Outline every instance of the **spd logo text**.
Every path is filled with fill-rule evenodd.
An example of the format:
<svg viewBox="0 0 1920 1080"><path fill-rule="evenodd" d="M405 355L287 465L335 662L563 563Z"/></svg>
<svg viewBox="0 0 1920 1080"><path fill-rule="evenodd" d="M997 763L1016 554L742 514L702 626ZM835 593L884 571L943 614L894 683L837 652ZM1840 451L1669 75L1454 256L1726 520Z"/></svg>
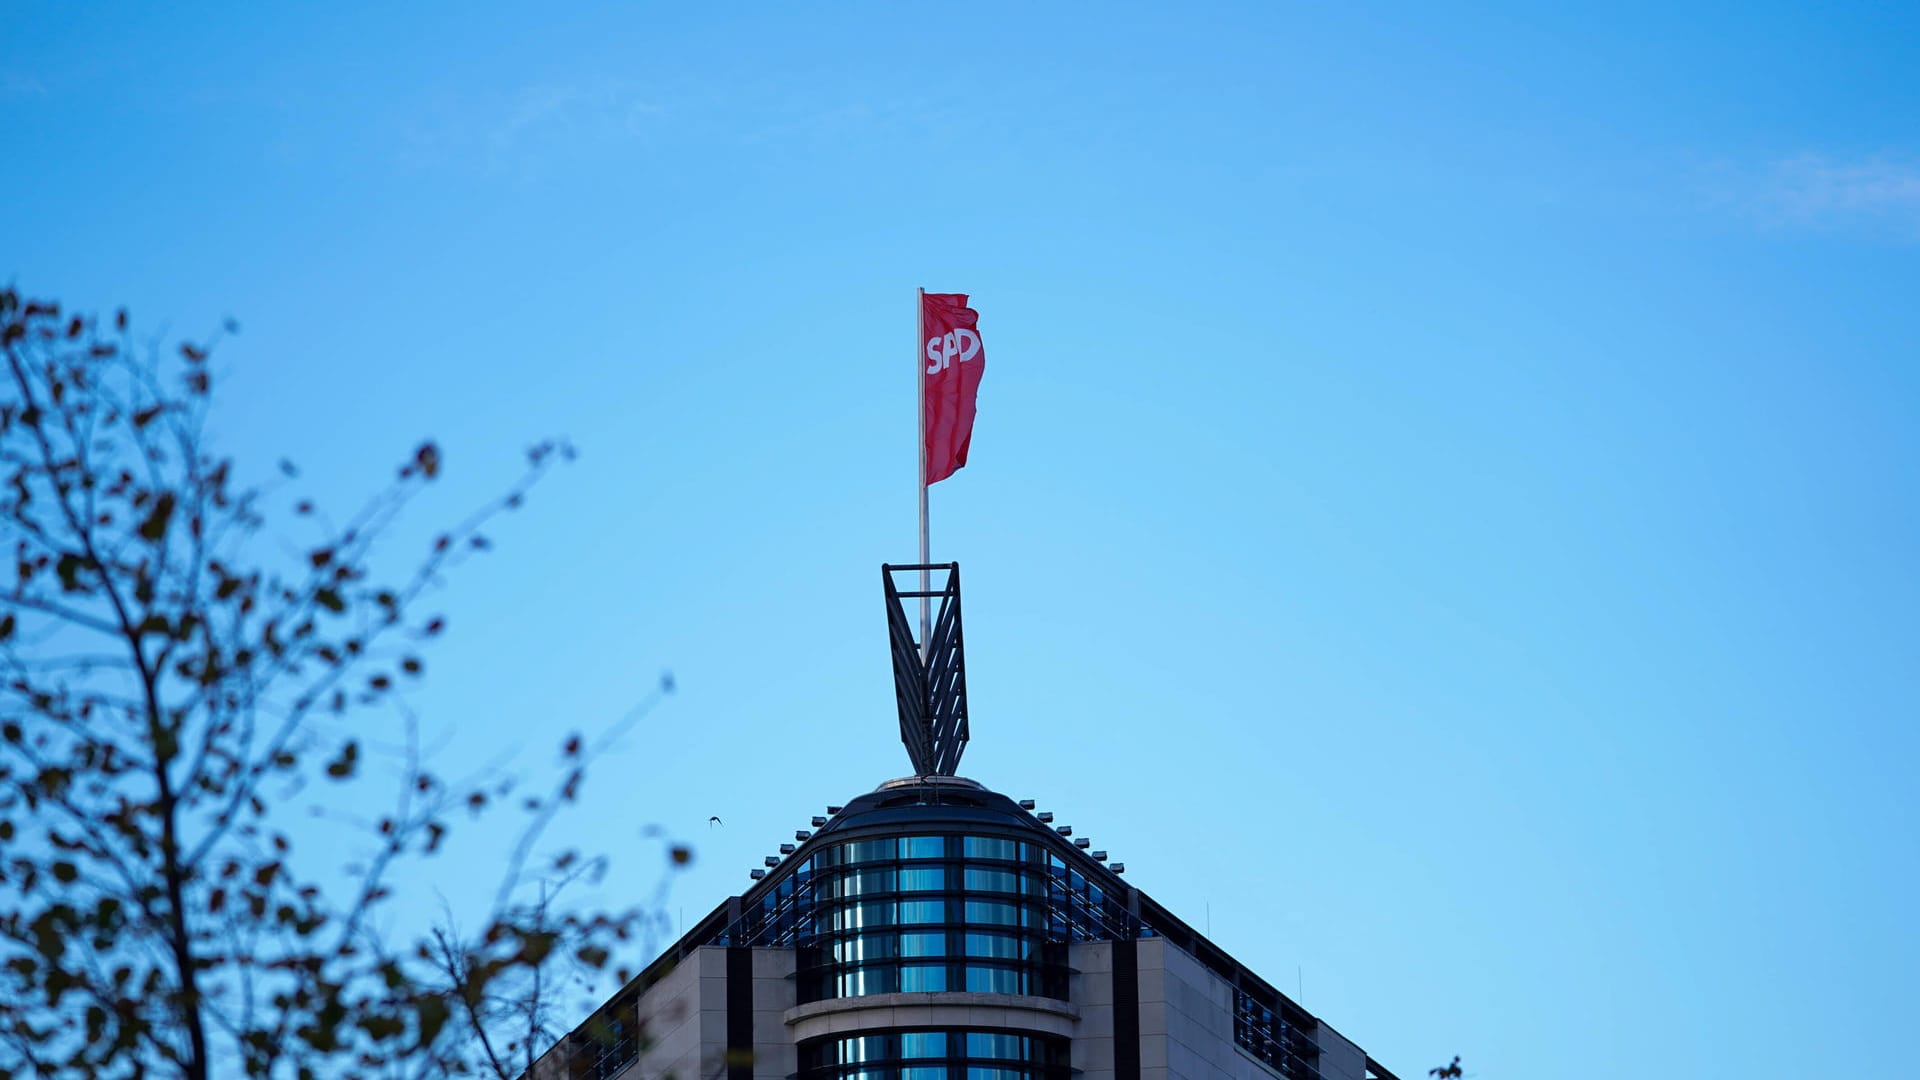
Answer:
<svg viewBox="0 0 1920 1080"><path fill-rule="evenodd" d="M925 374L935 375L949 367L956 361L965 362L974 358L980 351L980 340L973 331L962 328L943 335L929 338L926 345L926 356L930 362Z"/></svg>

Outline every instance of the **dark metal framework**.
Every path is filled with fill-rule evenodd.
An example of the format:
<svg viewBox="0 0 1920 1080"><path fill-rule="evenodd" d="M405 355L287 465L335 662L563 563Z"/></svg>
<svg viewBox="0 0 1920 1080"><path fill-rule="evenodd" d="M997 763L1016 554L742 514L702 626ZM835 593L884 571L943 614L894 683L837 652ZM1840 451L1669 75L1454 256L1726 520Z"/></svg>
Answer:
<svg viewBox="0 0 1920 1080"><path fill-rule="evenodd" d="M634 1028L624 1018L603 1018L598 1023L597 1030L590 1030L587 1037L570 1057L568 1063L568 1080L610 1080L625 1069L638 1057L639 1047Z"/></svg>
<svg viewBox="0 0 1920 1080"><path fill-rule="evenodd" d="M1319 1051L1309 1033L1314 1022L1297 1008L1288 1009L1286 1000L1265 1005L1247 988L1235 987L1234 992L1234 1036L1237 1044L1289 1080L1316 1080L1320 1075L1317 1067Z"/></svg>
<svg viewBox="0 0 1920 1080"><path fill-rule="evenodd" d="M955 776L969 734L966 695L959 566L955 563L882 565L901 736L917 775ZM938 599L937 615L925 642L916 642L907 600ZM894 579L895 572L946 572L943 586L900 590Z"/></svg>

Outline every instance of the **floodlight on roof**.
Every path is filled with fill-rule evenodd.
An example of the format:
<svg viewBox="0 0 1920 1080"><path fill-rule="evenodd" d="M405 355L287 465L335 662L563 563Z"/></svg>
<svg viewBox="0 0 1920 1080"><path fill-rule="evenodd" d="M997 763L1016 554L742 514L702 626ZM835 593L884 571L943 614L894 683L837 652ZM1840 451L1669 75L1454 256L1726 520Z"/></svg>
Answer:
<svg viewBox="0 0 1920 1080"><path fill-rule="evenodd" d="M1091 842L1089 838L1082 837L1074 840L1074 845L1078 848L1084 850L1089 848Z"/></svg>
<svg viewBox="0 0 1920 1080"><path fill-rule="evenodd" d="M1125 873L1125 866L1124 862L1114 862L1110 864L1110 868L1115 874Z"/></svg>
<svg viewBox="0 0 1920 1080"><path fill-rule="evenodd" d="M1054 817L1053 812L1039 812L1036 816L1039 821L1043 823L1051 823Z"/></svg>
<svg viewBox="0 0 1920 1080"><path fill-rule="evenodd" d="M778 849L781 855L791 855L795 850L795 845L788 843L781 843Z"/></svg>
<svg viewBox="0 0 1920 1080"><path fill-rule="evenodd" d="M1106 861L1108 857L1108 853L1104 850L1095 850L1090 852L1091 857L1098 861Z"/></svg>
<svg viewBox="0 0 1920 1080"><path fill-rule="evenodd" d="M817 829L826 825L829 819L824 816L816 815L811 818L810 824Z"/></svg>
<svg viewBox="0 0 1920 1080"><path fill-rule="evenodd" d="M1034 799L1024 799L1019 801L1019 806L1025 810L1032 811L1036 804Z"/></svg>
<svg viewBox="0 0 1920 1080"><path fill-rule="evenodd" d="M812 834L806 830L796 830L794 837L797 842L805 842Z"/></svg>
<svg viewBox="0 0 1920 1080"><path fill-rule="evenodd" d="M765 866L769 868L776 867L779 863L779 858L775 856L766 856L763 861Z"/></svg>
<svg viewBox="0 0 1920 1080"><path fill-rule="evenodd" d="M755 868L750 870L750 878L757 881L766 878L766 871L763 869Z"/></svg>
<svg viewBox="0 0 1920 1080"><path fill-rule="evenodd" d="M1071 837L1073 830L1071 825L1056 826L1056 832L1063 837Z"/></svg>
<svg viewBox="0 0 1920 1080"><path fill-rule="evenodd" d="M839 814L844 808L844 807L836 805L829 805L827 808L827 814L830 816Z"/></svg>

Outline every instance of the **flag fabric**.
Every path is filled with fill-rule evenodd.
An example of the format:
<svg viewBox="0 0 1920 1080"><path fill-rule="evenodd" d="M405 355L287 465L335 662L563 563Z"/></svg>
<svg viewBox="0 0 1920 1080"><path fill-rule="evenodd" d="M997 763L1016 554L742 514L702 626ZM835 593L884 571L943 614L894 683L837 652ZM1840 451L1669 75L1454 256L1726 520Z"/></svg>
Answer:
<svg viewBox="0 0 1920 1080"><path fill-rule="evenodd" d="M976 408L977 390L984 367L984 349L978 333L978 313L967 306L968 295L924 293L923 298L923 440L926 450L924 483L931 484L946 478L966 464Z"/></svg>

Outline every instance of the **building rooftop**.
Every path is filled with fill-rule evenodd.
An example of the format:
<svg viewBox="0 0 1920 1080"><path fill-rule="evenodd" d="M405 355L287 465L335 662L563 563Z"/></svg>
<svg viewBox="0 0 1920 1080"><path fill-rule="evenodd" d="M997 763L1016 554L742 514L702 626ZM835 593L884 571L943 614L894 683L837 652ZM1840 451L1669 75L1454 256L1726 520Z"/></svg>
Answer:
<svg viewBox="0 0 1920 1080"><path fill-rule="evenodd" d="M823 825L796 833L798 844L771 867L757 871L750 889L718 905L607 1003L609 1009L633 998L703 946L774 946L784 944L782 913L789 909L796 871L822 849L869 835L904 835L916 832L989 832L1021 837L1038 843L1096 889L1103 898L1084 931L1089 939L1134 940L1160 937L1198 960L1257 1008L1305 1029L1323 1022L1116 872L1118 864L1106 864L1075 843L1069 826L1057 826L1014 799L969 779L949 775L895 778L831 811ZM1368 1076L1395 1080L1392 1073L1368 1057Z"/></svg>

